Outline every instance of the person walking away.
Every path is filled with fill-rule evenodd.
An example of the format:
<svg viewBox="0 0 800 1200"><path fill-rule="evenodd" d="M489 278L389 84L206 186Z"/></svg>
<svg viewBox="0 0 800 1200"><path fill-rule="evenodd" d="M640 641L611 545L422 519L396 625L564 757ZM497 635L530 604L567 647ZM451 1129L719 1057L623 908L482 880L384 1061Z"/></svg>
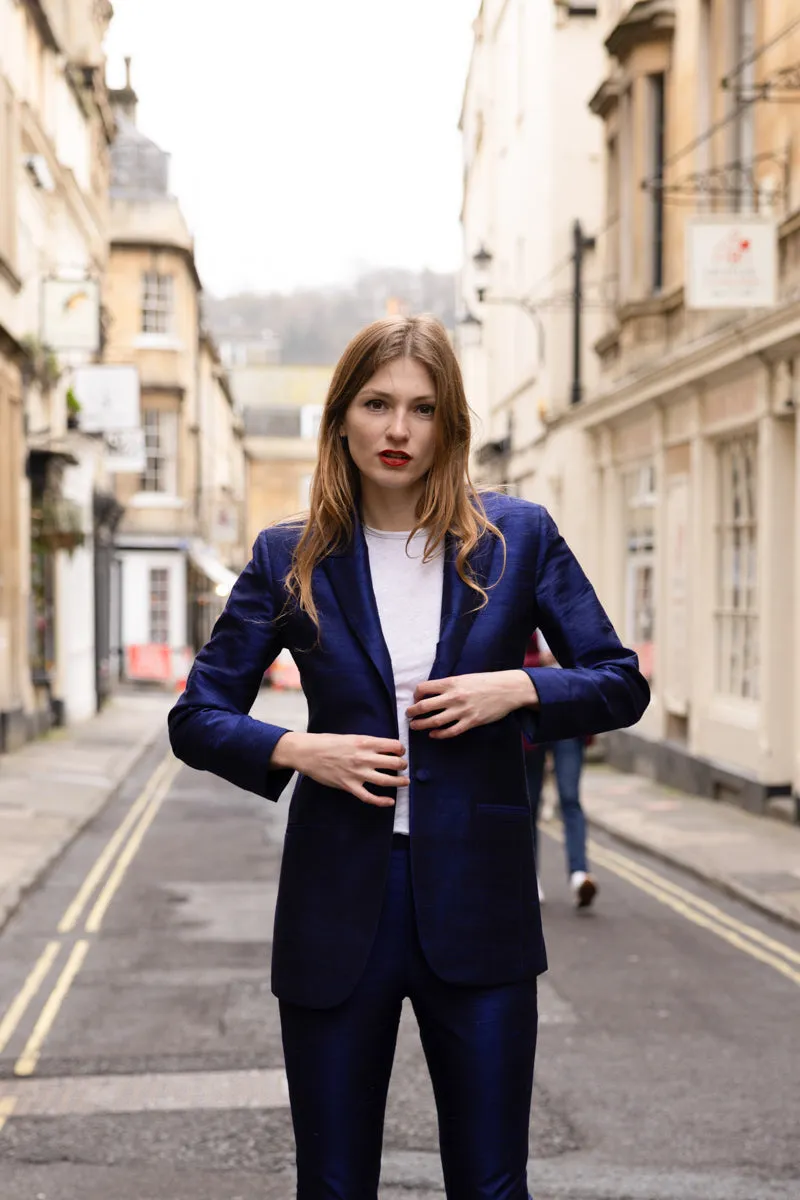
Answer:
<svg viewBox="0 0 800 1200"><path fill-rule="evenodd" d="M547 756L549 751L552 758L564 831L566 864L570 887L577 909L591 906L598 892L598 885L589 871L586 848L586 822L580 799L580 787L586 739L582 737L572 737L548 743L526 743L525 764L531 808L539 900L545 900L539 871L540 857L540 842L538 826ZM537 629L530 640L523 666L558 667L556 660L541 631Z"/></svg>

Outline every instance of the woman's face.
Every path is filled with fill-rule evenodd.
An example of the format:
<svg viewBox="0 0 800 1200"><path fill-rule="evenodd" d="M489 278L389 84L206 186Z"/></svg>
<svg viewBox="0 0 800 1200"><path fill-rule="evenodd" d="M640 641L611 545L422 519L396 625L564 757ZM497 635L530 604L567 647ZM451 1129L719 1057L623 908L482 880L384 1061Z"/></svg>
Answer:
<svg viewBox="0 0 800 1200"><path fill-rule="evenodd" d="M406 490L418 492L422 481L433 464L435 452L435 388L428 370L415 359L405 357L393 361L380 368L354 398L346 411L343 426L351 455L362 477L362 482L393 491Z"/></svg>

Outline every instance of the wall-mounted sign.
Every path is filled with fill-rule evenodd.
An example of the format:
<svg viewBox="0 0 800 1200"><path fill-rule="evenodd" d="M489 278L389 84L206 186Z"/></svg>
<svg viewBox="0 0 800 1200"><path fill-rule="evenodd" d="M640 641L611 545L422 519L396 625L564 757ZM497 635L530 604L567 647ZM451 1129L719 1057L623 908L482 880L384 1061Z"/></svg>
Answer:
<svg viewBox="0 0 800 1200"><path fill-rule="evenodd" d="M113 472L144 472L146 463L145 436L141 426L140 403L140 384L138 370L135 366L123 364L99 364L76 368L72 374L72 388L80 405L79 426L84 433L104 433L107 450L106 461L109 470Z"/></svg>
<svg viewBox="0 0 800 1200"><path fill-rule="evenodd" d="M100 285L95 279L71 280L56 278L45 278L42 283L42 341L57 352L79 350L97 354L100 347Z"/></svg>
<svg viewBox="0 0 800 1200"><path fill-rule="evenodd" d="M138 369L131 365L109 365L101 364L83 366L75 369L72 375L72 386L80 405L80 427L83 432L94 433L137 428L141 425L140 406L140 387Z"/></svg>
<svg viewBox="0 0 800 1200"><path fill-rule="evenodd" d="M690 309L741 309L773 307L777 300L777 232L774 220L770 218L744 215L740 217L711 215L688 218L686 229L686 306Z"/></svg>
<svg viewBox="0 0 800 1200"><path fill-rule="evenodd" d="M145 434L142 428L113 430L105 433L106 453L105 461L108 471L118 473L144 473L146 466L146 455Z"/></svg>

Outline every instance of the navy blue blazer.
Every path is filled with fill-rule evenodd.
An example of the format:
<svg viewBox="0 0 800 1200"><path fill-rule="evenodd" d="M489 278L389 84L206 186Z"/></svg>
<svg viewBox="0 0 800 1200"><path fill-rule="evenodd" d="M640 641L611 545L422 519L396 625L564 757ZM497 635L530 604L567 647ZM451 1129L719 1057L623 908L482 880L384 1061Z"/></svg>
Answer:
<svg viewBox="0 0 800 1200"><path fill-rule="evenodd" d="M425 732L410 731L410 815L413 891L421 945L431 969L444 980L463 985L496 985L534 976L547 968L537 893L521 733L542 741L602 732L636 723L648 704L649 690L634 653L623 648L583 571L543 507L500 494L484 496L488 516L505 534L507 563L497 537L484 535L470 559L474 575L490 589L487 607L455 572L455 542L447 541L440 634L430 678L521 667L531 631L540 626L562 669L528 669L542 703L448 740L431 740ZM357 518L352 543L321 562L312 577L322 636L296 604L287 609L284 585L299 529L280 525L262 531L206 646L198 653L184 692L169 715L170 744L180 760L276 801L293 772L269 768L271 753L286 730L249 717L265 670L284 646L296 660L309 709L308 731L398 738L392 665L380 626L363 530ZM272 990L282 1000L320 1009L346 1000L361 976L375 935L387 877L395 809L369 806L350 794L300 776L291 798L275 919L272 968ZM393 796L390 787L370 790Z"/></svg>

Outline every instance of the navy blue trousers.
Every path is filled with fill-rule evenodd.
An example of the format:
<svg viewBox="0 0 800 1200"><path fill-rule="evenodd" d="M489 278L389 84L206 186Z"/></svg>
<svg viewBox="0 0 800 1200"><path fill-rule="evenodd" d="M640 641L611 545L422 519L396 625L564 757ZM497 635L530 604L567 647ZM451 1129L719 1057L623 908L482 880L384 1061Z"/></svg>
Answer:
<svg viewBox="0 0 800 1200"><path fill-rule="evenodd" d="M428 967L419 944L412 895L408 847L394 845L386 894L376 938L364 975L348 1000L333 1009L318 1010L280 1003L282 1035L297 1153L298 1200L378 1200L385 1108L403 999L409 997L418 1023L437 1106L441 1155L447 1200L526 1200L529 1126L537 1029L537 992L535 979L493 988L460 987L442 982Z"/></svg>

